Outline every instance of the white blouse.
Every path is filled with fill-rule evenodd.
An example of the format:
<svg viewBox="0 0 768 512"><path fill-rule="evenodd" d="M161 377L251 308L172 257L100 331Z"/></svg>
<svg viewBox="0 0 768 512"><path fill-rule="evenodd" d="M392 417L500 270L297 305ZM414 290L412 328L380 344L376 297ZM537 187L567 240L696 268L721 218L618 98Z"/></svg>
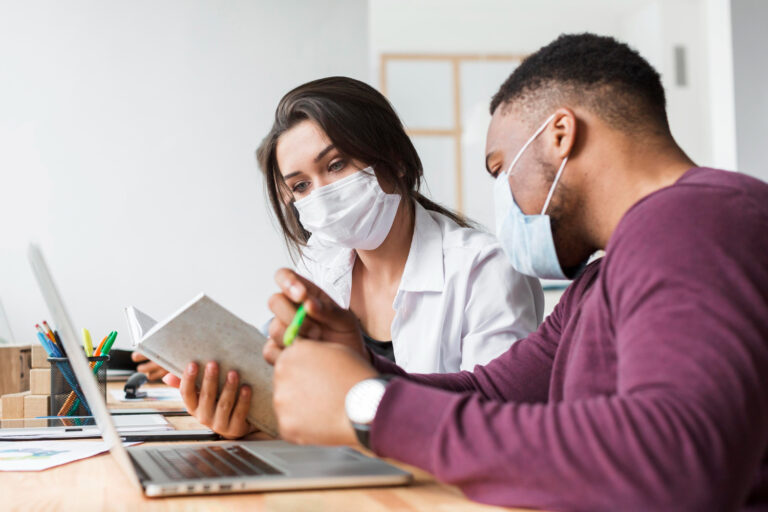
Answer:
<svg viewBox="0 0 768 512"><path fill-rule="evenodd" d="M443 373L474 369L474 365L483 365L507 350L513 343L537 329L542 320L544 305L543 293L538 280L521 274L513 269L494 236L478 229L461 227L443 214L427 210L416 202L414 233L409 253L399 287L392 306L396 313L391 326L392 341L396 363L408 372L425 373ZM310 239L298 272L315 283L344 308L349 308L352 285L352 271L356 255L354 250L336 247L322 247Z"/></svg>

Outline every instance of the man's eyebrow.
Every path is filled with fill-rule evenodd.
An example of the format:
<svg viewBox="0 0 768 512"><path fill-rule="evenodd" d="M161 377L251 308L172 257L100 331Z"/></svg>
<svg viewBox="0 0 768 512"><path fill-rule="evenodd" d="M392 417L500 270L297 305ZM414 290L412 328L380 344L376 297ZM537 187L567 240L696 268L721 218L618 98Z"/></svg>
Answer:
<svg viewBox="0 0 768 512"><path fill-rule="evenodd" d="M331 144L318 153L314 160L315 163L319 162L328 152L335 148L335 144Z"/></svg>

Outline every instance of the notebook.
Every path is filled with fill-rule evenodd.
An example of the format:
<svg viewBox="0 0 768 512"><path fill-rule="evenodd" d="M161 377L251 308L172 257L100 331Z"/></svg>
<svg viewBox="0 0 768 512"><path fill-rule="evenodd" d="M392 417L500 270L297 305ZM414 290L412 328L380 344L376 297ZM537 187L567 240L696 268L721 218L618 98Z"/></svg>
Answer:
<svg viewBox="0 0 768 512"><path fill-rule="evenodd" d="M265 336L254 326L244 321L204 294L201 294L164 321L157 322L148 315L131 306L125 309L129 329L135 349L179 378L190 361L203 365L209 361L216 361L219 365L219 390L223 387L228 371L235 370L239 373L241 382L251 385L252 391L248 420L259 429L273 436L277 435L277 421L272 405L272 367L262 358L262 349L267 340ZM202 370L198 376L197 383L199 387L202 380Z"/></svg>

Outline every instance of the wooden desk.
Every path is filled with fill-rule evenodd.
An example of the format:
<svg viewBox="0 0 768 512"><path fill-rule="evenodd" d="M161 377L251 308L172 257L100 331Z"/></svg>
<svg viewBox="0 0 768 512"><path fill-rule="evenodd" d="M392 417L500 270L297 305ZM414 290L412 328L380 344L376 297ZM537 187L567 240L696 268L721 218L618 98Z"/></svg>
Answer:
<svg viewBox="0 0 768 512"><path fill-rule="evenodd" d="M32 511L70 510L78 512L112 510L137 512L152 511L221 511L334 512L436 511L443 512L485 512L511 510L477 504L465 499L457 488L438 483L428 474L415 468L397 463L401 467L415 474L413 485L399 487L315 490L150 499L145 497L128 482L111 456L104 454L40 472L0 473L0 509ZM111 408L150 407L168 410L184 407L177 402L119 403L107 396ZM200 428L199 424L191 417L168 417L179 428ZM109 383L109 389L122 389L123 382Z"/></svg>

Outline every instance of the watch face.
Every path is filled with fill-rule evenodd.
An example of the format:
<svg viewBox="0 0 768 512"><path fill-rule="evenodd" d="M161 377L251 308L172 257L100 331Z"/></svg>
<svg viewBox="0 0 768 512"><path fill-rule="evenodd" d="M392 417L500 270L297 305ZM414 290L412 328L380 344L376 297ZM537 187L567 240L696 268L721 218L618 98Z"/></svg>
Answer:
<svg viewBox="0 0 768 512"><path fill-rule="evenodd" d="M347 394L345 402L346 413L351 422L361 424L368 424L372 423L377 409L386 389L386 383L377 379L367 379L355 385Z"/></svg>

